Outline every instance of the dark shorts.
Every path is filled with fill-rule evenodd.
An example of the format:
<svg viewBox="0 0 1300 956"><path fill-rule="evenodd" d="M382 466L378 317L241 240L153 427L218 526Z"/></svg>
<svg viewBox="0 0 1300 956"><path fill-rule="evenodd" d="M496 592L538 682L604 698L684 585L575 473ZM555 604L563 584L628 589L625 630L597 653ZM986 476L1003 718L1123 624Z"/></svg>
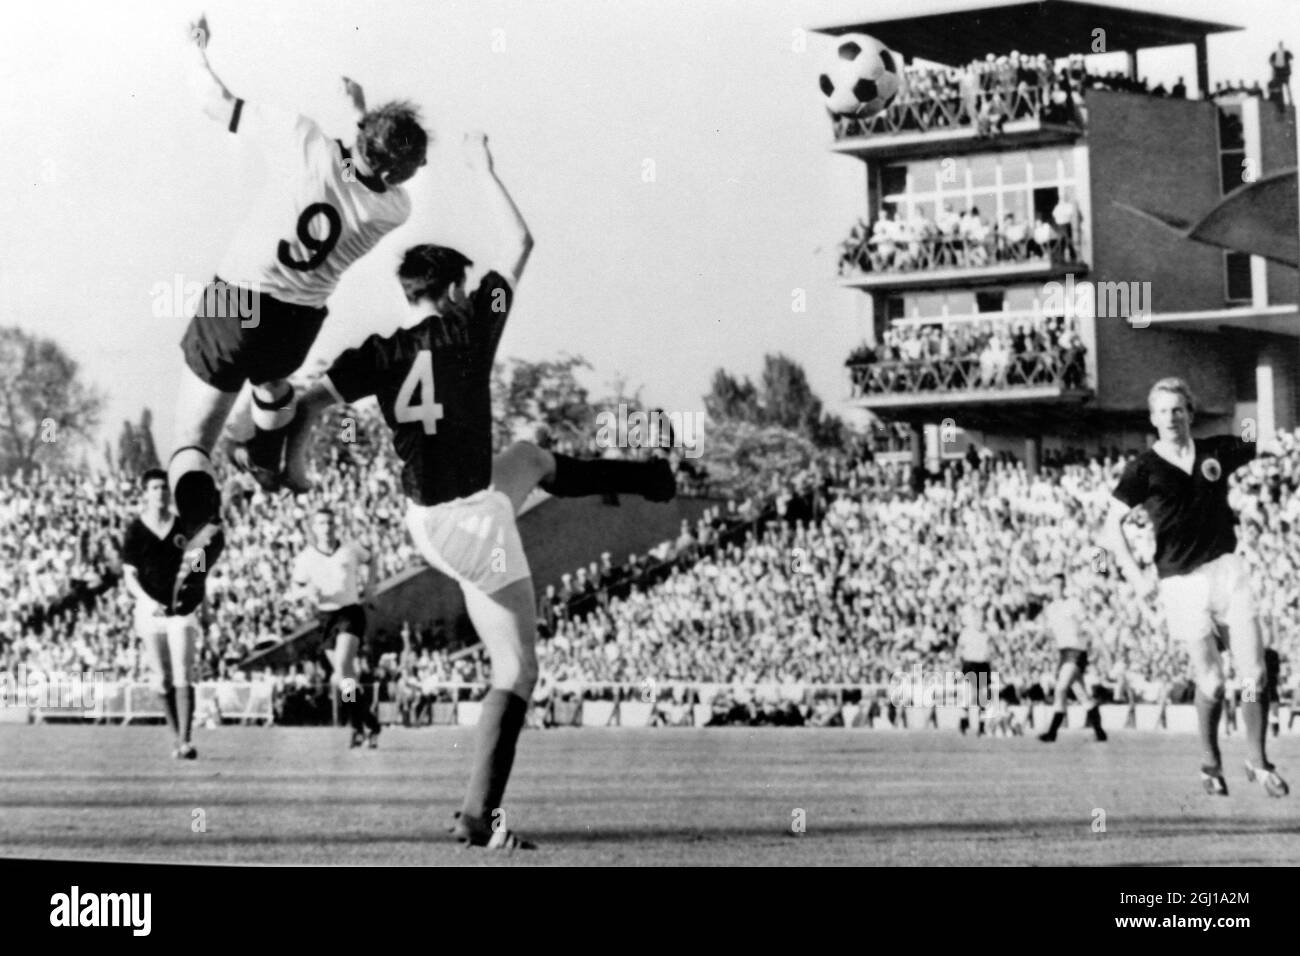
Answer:
<svg viewBox="0 0 1300 956"><path fill-rule="evenodd" d="M322 612L318 617L323 639L323 648L333 649L338 633L345 632L354 635L359 639L364 638L366 631L366 618L363 608L359 605L349 605L337 610Z"/></svg>
<svg viewBox="0 0 1300 956"><path fill-rule="evenodd" d="M1059 666L1064 666L1067 664L1076 664L1081 675L1087 669L1088 661L1088 651L1071 648L1064 648L1059 650Z"/></svg>
<svg viewBox="0 0 1300 956"><path fill-rule="evenodd" d="M963 660L961 663L961 672L963 676L972 675L977 677L981 675L988 677L991 676L991 666L989 662L972 662Z"/></svg>
<svg viewBox="0 0 1300 956"><path fill-rule="evenodd" d="M205 289L181 343L187 365L202 381L224 392L238 392L247 380L256 385L287 377L299 369L316 339L327 313L327 309L293 305L243 287L227 284L217 276Z"/></svg>

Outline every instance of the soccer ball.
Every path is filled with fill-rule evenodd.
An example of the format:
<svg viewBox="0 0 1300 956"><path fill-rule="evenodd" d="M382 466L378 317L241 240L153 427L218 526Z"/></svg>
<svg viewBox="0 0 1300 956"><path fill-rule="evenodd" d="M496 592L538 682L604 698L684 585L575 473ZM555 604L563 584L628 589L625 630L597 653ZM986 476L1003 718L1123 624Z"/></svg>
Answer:
<svg viewBox="0 0 1300 956"><path fill-rule="evenodd" d="M871 116L886 108L898 93L900 86L899 69L895 56L877 40L864 34L847 34L836 39L835 59L819 77L819 85L829 111L835 115Z"/></svg>

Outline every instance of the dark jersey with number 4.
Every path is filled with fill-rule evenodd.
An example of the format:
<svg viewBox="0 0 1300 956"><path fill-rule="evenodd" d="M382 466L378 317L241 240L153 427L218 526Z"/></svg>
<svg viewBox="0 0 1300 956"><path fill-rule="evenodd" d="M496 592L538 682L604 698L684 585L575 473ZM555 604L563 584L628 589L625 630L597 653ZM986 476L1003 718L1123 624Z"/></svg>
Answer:
<svg viewBox="0 0 1300 956"><path fill-rule="evenodd" d="M488 272L472 295L466 308L454 308L444 315L431 315L413 327L401 329L388 336L371 335L359 347L342 352L326 374L341 399L352 403L373 393L392 432L394 448L403 463L402 481L405 494L419 505L432 505L474 494L490 485L492 461L492 422L490 384L493 361L513 298L508 280L496 272Z"/></svg>
<svg viewBox="0 0 1300 956"><path fill-rule="evenodd" d="M1127 465L1114 491L1114 497L1130 507L1144 506L1151 518L1156 544L1155 561L1159 578L1188 573L1236 548L1235 517L1228 503L1227 492L1228 476L1255 457L1255 445L1227 435L1194 440L1195 457L1190 475L1168 462L1153 450L1146 451Z"/></svg>

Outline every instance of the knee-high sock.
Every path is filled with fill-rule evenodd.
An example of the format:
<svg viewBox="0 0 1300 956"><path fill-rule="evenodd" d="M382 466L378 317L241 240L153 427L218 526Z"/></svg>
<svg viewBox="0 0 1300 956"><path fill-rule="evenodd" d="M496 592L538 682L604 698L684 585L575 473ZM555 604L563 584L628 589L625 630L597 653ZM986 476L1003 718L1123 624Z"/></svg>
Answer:
<svg viewBox="0 0 1300 956"><path fill-rule="evenodd" d="M374 711L373 692L368 688L359 684L358 694L361 710L363 726L371 732L378 732L382 727Z"/></svg>
<svg viewBox="0 0 1300 956"><path fill-rule="evenodd" d="M644 494L653 475L653 461L628 461L605 459L579 459L561 454L554 454L555 472L553 477L540 483L541 487L554 496L573 497L612 493Z"/></svg>
<svg viewBox="0 0 1300 956"><path fill-rule="evenodd" d="M1205 766L1213 768L1221 768L1222 762L1218 742L1218 725L1224 704L1222 689L1215 697L1208 697L1199 688L1195 694L1195 702L1202 745Z"/></svg>
<svg viewBox="0 0 1300 956"><path fill-rule="evenodd" d="M1050 725L1047 733L1055 735L1065 719L1066 713L1060 710L1055 710L1052 716Z"/></svg>
<svg viewBox="0 0 1300 956"><path fill-rule="evenodd" d="M165 714L168 726L178 737L180 733L177 712L177 707L176 688L172 687L167 687L162 692Z"/></svg>
<svg viewBox="0 0 1300 956"><path fill-rule="evenodd" d="M513 763L518 736L523 726L528 704L526 700L509 691L493 688L484 699L478 727L474 766L462 810L463 814L491 824L492 812L500 807Z"/></svg>
<svg viewBox="0 0 1300 956"><path fill-rule="evenodd" d="M1267 687L1246 695L1254 699L1245 700L1239 705L1245 729L1245 736L1252 762L1256 767L1265 768L1269 766L1265 753L1265 746L1267 730L1266 712L1267 708Z"/></svg>
<svg viewBox="0 0 1300 956"><path fill-rule="evenodd" d="M265 402L254 393L252 417L256 433L246 444L249 457L255 465L273 471L279 471L285 442L287 437L286 428L293 420L297 407L297 393L291 385L280 398Z"/></svg>
<svg viewBox="0 0 1300 956"><path fill-rule="evenodd" d="M191 739L192 724L195 696L194 688L189 685L175 687L175 696L178 726L183 743L189 743Z"/></svg>

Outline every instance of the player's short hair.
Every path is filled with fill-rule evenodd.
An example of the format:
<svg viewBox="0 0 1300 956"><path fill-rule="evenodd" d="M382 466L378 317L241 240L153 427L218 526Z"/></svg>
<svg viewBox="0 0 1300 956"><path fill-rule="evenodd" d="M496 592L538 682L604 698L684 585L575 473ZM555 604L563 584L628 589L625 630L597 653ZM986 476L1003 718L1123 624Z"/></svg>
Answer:
<svg viewBox="0 0 1300 956"><path fill-rule="evenodd" d="M366 112L358 125L357 148L364 159L378 174L397 166L418 164L424 160L429 137L421 124L418 108L408 100L394 100Z"/></svg>
<svg viewBox="0 0 1300 956"><path fill-rule="evenodd" d="M327 506L322 506L315 509L312 516L314 518L321 515L327 515L332 518L335 517L335 512Z"/></svg>
<svg viewBox="0 0 1300 956"><path fill-rule="evenodd" d="M150 482L154 480L161 480L166 484L168 481L168 476L166 472L160 468L151 468L144 471L140 477L140 486L142 490L147 489Z"/></svg>
<svg viewBox="0 0 1300 956"><path fill-rule="evenodd" d="M409 303L414 304L423 299L436 302L454 285L464 280L467 271L474 263L456 249L430 244L422 244L408 248L396 273Z"/></svg>
<svg viewBox="0 0 1300 956"><path fill-rule="evenodd" d="M1184 379L1177 377L1166 377L1154 383L1148 394L1148 409L1152 407L1156 396L1160 391L1179 395L1183 398L1189 412L1194 412L1196 407L1195 397Z"/></svg>

